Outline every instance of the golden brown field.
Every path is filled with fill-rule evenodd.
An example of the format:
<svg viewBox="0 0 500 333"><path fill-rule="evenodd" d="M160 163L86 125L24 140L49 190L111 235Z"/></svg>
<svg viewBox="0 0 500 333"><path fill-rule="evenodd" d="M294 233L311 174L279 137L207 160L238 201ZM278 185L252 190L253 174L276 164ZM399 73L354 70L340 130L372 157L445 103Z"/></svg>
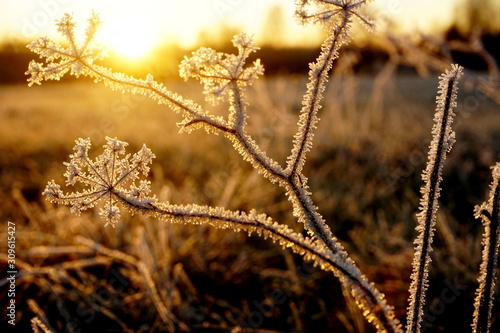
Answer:
<svg viewBox="0 0 500 333"><path fill-rule="evenodd" d="M106 227L95 209L76 217L68 208L47 203L41 194L49 179L63 184L64 165L77 137L90 137L97 155L107 136L130 142L132 153L145 143L157 156L152 165L153 190L161 200L180 204L199 203L246 211L254 208L297 230L287 197L245 163L224 138L200 132L179 135L176 125L181 119L167 108L142 97L121 94L92 83L81 81L66 83L50 83L30 88L24 85L0 85L0 238L7 239L7 221L15 222L17 279L16 290L17 332L28 332L31 317L45 318L55 332L167 332L173 325L177 331L214 332L244 331L279 332L372 332L336 278L267 240L205 226L173 225L143 216L123 214L123 220L116 228ZM412 74L398 74L381 87L372 76L335 76L329 83L312 154L306 166L315 203L358 266L383 291L404 323L413 250L415 215L419 205L420 174L425 165L435 104L437 75L422 78ZM466 83L460 87L456 121L457 141L446 163L425 319L426 332L469 332L481 250L481 223L473 218L473 207L485 200L491 180L490 169L500 154L500 108ZM291 145L306 79L300 76L277 76L259 80L248 91L249 129L263 149L279 162L284 162ZM174 81L164 83L172 89L203 104L198 84ZM4 274L0 291L0 302L5 319L7 285ZM492 332L500 327L499 298L497 292ZM0 263L5 266L8 248L3 240L0 244ZM1 320L1 332L9 326Z"/></svg>

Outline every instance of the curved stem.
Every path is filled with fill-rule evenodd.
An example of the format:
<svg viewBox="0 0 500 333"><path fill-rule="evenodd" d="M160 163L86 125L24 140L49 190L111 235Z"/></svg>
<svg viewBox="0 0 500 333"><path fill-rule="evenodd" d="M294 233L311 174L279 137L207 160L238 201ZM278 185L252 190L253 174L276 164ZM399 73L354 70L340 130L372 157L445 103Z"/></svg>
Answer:
<svg viewBox="0 0 500 333"><path fill-rule="evenodd" d="M285 225L276 223L264 215L250 214L229 211L225 209L217 207L210 208L205 206L191 205L184 206L147 202L141 203L129 198L122 193L113 192L114 196L123 204L134 210L172 222L179 222L199 224L207 224L224 229L231 228L237 230L242 229L250 233L257 233L269 237L285 248L289 248L302 255L305 259L312 260L324 269L332 271L339 280L351 290L360 307L369 311L368 320L374 324L380 332L402 332L401 327L392 310L386 303L382 294L357 270L352 261L347 260L337 253L326 251L318 244L293 231Z"/></svg>

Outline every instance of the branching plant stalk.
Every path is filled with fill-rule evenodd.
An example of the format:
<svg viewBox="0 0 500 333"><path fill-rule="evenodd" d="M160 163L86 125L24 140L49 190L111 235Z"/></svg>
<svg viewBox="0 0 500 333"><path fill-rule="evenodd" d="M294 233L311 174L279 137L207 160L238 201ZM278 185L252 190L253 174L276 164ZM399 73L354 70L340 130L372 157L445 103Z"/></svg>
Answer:
<svg viewBox="0 0 500 333"><path fill-rule="evenodd" d="M263 73L264 69L259 60L247 67L248 55L258 49L247 34L238 34L232 40L239 54L225 54L203 47L182 61L179 74L185 79L194 78L204 84L204 93L210 103L228 98L230 112L226 118L212 115L196 103L170 91L150 75L142 80L93 64L104 57L103 48L96 43L95 35L101 22L96 13L90 18L85 41L79 46L74 35L75 21L66 13L57 24L59 32L68 40L69 48L44 37L27 46L46 60L46 65L32 60L26 73L30 75L29 85L38 84L45 80L58 80L67 73L77 76L85 75L113 89L128 93L144 95L173 109L184 117L179 126L183 132L203 128L209 133L225 135L245 161L249 162L262 176L282 187L292 205L294 216L303 223L308 234L304 236L262 214L231 211L224 208L196 205L177 205L159 202L151 192L150 181L139 179L141 174L147 176L154 154L145 146L132 156L124 151L128 143L106 137L105 152L93 161L88 158L90 139L78 139L66 171L66 185L72 186L79 182L86 187L83 191L64 193L55 181L50 181L43 194L51 201L60 204L71 205L71 212L78 214L104 201L100 214L110 225L115 226L121 219L119 204L132 211L156 217L169 222L203 224L255 233L279 243L334 274L351 293L366 319L381 332L402 332L401 325L384 297L360 271L333 234L312 200L303 170L319 119L318 114L330 71L340 49L348 40L352 16L357 18L370 28L373 24L358 11L368 0L301 0L296 2L297 8L296 15L301 21L325 24L329 32L316 62L310 65L307 90L303 97L298 126L285 168L266 155L246 129L247 116L244 89ZM422 188L421 210L418 216L416 246L411 277L407 332L420 332L428 280L428 269L436 221L444 161L455 140L451 127L459 79L462 75L462 67L455 65L442 75L427 166L423 174L425 184ZM490 320L500 233L500 163L493 170L494 181L489 201L477 209L476 215L482 217L485 226L483 257L476 300L473 327L475 332L488 332L491 324ZM163 304L156 289L152 287L150 294L160 312L168 310ZM176 321L173 316L163 316L164 321L171 324L171 330ZM146 275L147 284L154 287L151 277ZM140 266L143 272L147 271L145 266Z"/></svg>
<svg viewBox="0 0 500 333"><path fill-rule="evenodd" d="M26 74L31 74L30 85L49 79L58 79L69 71L75 76L87 75L111 88L130 93L146 95L160 103L166 104L185 117L180 129L190 130L202 127L209 132L225 134L232 142L237 151L270 181L284 187L294 210L294 214L305 226L312 238L306 238L281 227L289 237L268 234L285 242L284 246L298 247L300 253L306 253L306 259L319 260L320 265L330 267L351 292L367 318L381 331L396 332L400 329L399 321L395 318L392 308L387 305L383 295L364 277L332 234L328 226L315 207L307 190L307 179L301 174L306 152L310 150L314 130L318 120L316 116L329 71L341 45L347 41L349 17L362 2L351 5L332 3L332 16L339 12L341 18L325 42L316 64L311 66L309 85L293 152L299 152L299 161L296 168L288 172L263 152L252 137L245 132L246 118L246 106L242 89L264 71L258 60L250 67L243 67L248 54L257 49L245 34L235 36L233 42L239 51L238 55L226 55L204 48L194 52L192 58L186 58L181 65L181 76L185 78L194 77L205 83L205 92L219 100L228 90L230 106L228 120L210 115L197 104L168 90L149 75L143 81L93 64L94 60L99 57L98 52L92 50L91 32L82 49L77 49L73 34L74 24L70 15L65 15L59 23L60 30L71 42L72 48L68 51L44 37L29 45L31 49L47 59L47 67L32 61ZM146 165L155 156L145 147L128 162L128 157L119 162L122 176L115 175L115 163L119 155L124 154L127 143L108 138L105 153L94 162L89 161L87 155L91 140L79 139L66 174L68 178L67 185L74 185L77 180L89 186L84 192L64 194L55 182L50 182L44 193L54 202L73 205L72 211L76 213L94 206L104 197L105 204L100 214L107 219L107 224L115 225L121 219L117 202L125 203L125 197L130 198L129 208L151 214L151 208L155 207L155 215L165 216L165 210L161 214L158 208L172 209L173 205L161 206L154 197L148 197L150 183L142 181L139 187L132 185L128 191L124 187L125 183L136 180L140 172L146 174L149 169ZM219 208L193 205L189 208L181 207L182 214L170 214L169 219L182 220L194 223L200 220L228 224L235 229L243 228L236 221L245 221L247 214L226 211ZM317 245L317 251L309 253L289 238L299 237L304 243ZM258 233L270 233L268 222L261 225L253 225ZM89 21L92 32L101 22L95 14ZM89 168L90 174L85 173L82 168ZM223 215L217 217L214 211Z"/></svg>

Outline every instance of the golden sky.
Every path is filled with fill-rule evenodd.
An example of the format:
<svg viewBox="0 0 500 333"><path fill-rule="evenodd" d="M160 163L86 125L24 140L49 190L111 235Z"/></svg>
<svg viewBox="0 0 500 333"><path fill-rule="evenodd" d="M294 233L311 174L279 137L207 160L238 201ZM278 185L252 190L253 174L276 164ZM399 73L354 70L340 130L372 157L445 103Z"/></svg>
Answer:
<svg viewBox="0 0 500 333"><path fill-rule="evenodd" d="M239 26L244 31L256 36L257 42L262 34L262 26L268 10L272 5L281 5L285 19L284 24L286 28L279 32L284 35L283 40L303 44L311 39L312 30L307 30L297 25L293 19L294 0L128 0L0 0L0 39L7 40L23 39L29 40L46 35L53 38L57 36L54 21L62 16L65 12L72 13L82 29L93 10L98 13L105 22L102 28L100 39L108 46L132 57L139 56L165 40L173 41L185 46L191 46L196 41L199 31L215 25L224 20L232 25ZM445 21L450 8L459 0L376 0L370 4L372 13L395 20L402 29L417 29L425 31Z"/></svg>

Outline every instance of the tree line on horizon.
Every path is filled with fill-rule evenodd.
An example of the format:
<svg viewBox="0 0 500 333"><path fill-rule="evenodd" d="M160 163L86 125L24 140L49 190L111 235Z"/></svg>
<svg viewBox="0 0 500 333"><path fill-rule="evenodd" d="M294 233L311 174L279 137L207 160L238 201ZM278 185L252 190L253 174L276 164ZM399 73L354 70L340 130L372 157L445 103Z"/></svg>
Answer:
<svg viewBox="0 0 500 333"><path fill-rule="evenodd" d="M493 17L496 8L500 7L500 2L495 0L487 0L479 5L476 1L464 0L456 7L453 23L444 31L438 33L444 43L456 41L468 43L473 37L481 41L485 49L498 63L500 59L500 22ZM305 74L304 68L315 59L318 51L317 47L297 46L288 46L276 40L276 34L266 34L262 34L260 49L251 59L259 58L264 66L267 75L292 74ZM179 45L168 42L156 48L149 57L141 60L140 66L112 52L108 58L103 61L104 65L111 65L118 70L137 76L142 76L152 72L161 79L173 79L178 78L178 64L196 48L188 49L184 48ZM26 83L25 69L32 57L24 42L16 40L0 43L0 84ZM380 42L380 38L376 36L361 44L354 42L342 52L354 52L358 62L353 66L355 71L369 73L376 73L390 57L386 48L380 45L386 41ZM233 47L231 43L232 36L240 32L238 28L227 23L202 30L198 36L198 45L204 45L222 52L231 52ZM483 71L487 70L487 64L475 54L466 50L456 50L452 52L454 62L470 70ZM262 31L282 31L285 22L283 10L279 5L270 8L268 15L264 21ZM400 65L401 70L413 70ZM383 32L379 37L389 33Z"/></svg>

